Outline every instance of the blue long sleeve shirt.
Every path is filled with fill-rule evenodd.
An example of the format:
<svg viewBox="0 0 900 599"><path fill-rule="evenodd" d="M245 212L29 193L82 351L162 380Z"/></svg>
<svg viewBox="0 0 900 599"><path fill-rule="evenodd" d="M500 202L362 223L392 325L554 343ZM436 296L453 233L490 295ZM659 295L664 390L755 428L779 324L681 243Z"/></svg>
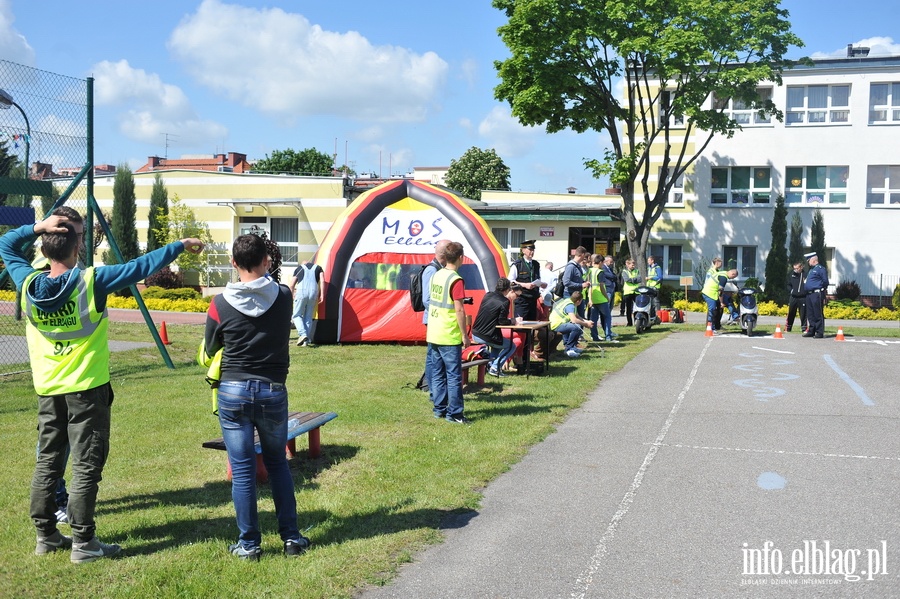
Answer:
<svg viewBox="0 0 900 599"><path fill-rule="evenodd" d="M95 304L100 312L105 309L108 295L138 282L175 260L185 250L183 242L177 241L121 265L106 265L95 268ZM11 277L17 288L21 289L26 278L35 270L24 254L23 248L33 243L39 237L34 232L34 225L24 225L0 237L0 254ZM76 267L54 278L48 275L36 277L28 289L22 291L29 294L41 310L51 312L61 308L70 297L73 286L77 284L78 277L72 275L80 270Z"/></svg>

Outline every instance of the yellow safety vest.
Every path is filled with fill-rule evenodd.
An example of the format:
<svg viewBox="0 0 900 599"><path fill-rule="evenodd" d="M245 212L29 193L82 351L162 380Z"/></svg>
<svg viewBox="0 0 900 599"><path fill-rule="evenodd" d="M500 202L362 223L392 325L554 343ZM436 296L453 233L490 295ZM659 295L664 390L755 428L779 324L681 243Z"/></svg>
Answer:
<svg viewBox="0 0 900 599"><path fill-rule="evenodd" d="M606 303L610 300L605 294L605 283L601 281L601 268L591 267L588 272L588 279L591 285L590 292L591 304L599 304Z"/></svg>
<svg viewBox="0 0 900 599"><path fill-rule="evenodd" d="M631 295L635 294L638 287L640 286L639 283L631 283L627 282L627 279L632 278L639 278L640 271L636 268L631 270L625 269L623 272L623 295Z"/></svg>
<svg viewBox="0 0 900 599"><path fill-rule="evenodd" d="M550 327L553 331L566 322L571 322L569 315L565 313L565 308L569 305L574 305L574 302L569 298L563 298L554 303L549 317Z"/></svg>
<svg viewBox="0 0 900 599"><path fill-rule="evenodd" d="M106 309L101 313L97 311L94 296L95 269L91 267L79 272L77 284L63 307L50 314L39 309L32 301L27 290L36 277L41 275L42 271L36 271L27 277L23 286L21 306L27 318L26 335L29 350L34 387L39 395L59 395L88 390L108 383L110 379L109 370L108 322Z"/></svg>
<svg viewBox="0 0 900 599"><path fill-rule="evenodd" d="M376 273L376 289L385 290L396 290L398 287L398 281L401 268L399 264L388 264L378 263Z"/></svg>
<svg viewBox="0 0 900 599"><path fill-rule="evenodd" d="M722 270L718 271L711 271L707 273L707 277L702 290L702 294L710 298L715 299L719 297L719 282L718 280L720 276L727 276L727 271Z"/></svg>
<svg viewBox="0 0 900 599"><path fill-rule="evenodd" d="M430 302L426 337L428 342L440 345L462 345L462 336L456 316L455 305L449 294L453 283L461 278L456 271L445 268L434 274L430 282Z"/></svg>

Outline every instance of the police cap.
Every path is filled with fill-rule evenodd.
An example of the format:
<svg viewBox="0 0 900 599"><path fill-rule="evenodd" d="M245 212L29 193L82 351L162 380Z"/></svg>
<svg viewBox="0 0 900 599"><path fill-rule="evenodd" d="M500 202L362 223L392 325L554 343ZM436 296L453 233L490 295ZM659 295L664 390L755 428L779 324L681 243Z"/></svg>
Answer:
<svg viewBox="0 0 900 599"><path fill-rule="evenodd" d="M520 248L527 248L533 250L535 249L535 246L536 240L532 239L534 240L528 240L524 241L520 244Z"/></svg>
<svg viewBox="0 0 900 599"><path fill-rule="evenodd" d="M812 258L817 257L817 253L815 252L810 252L803 255L806 260L808 260Z"/></svg>

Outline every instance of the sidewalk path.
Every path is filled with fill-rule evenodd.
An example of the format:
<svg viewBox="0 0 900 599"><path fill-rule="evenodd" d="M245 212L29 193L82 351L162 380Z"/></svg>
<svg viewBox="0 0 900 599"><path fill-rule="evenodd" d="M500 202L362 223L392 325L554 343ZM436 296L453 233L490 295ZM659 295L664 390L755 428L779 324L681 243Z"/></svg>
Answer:
<svg viewBox="0 0 900 599"><path fill-rule="evenodd" d="M391 585L363 590L359 598L565 598L830 597L900 597L896 554L900 553L900 523L895 515L900 493L900 435L895 434L900 405L896 390L896 364L900 356L900 339L873 341L859 337L846 341L805 339L799 336L748 338L735 332L709 338L698 332L674 333L635 358L624 370L606 377L588 399L555 432L486 488L480 510L445 524L446 541L417 555ZM827 574L820 558L826 541L835 553ZM778 575L761 571L770 565L774 568L776 554L781 561ZM489 420L471 426L490 426Z"/></svg>

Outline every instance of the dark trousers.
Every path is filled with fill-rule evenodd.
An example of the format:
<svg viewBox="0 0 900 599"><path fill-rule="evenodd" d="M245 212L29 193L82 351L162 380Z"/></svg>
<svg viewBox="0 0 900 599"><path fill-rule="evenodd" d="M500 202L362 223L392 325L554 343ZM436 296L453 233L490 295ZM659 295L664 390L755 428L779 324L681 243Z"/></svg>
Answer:
<svg viewBox="0 0 900 599"><path fill-rule="evenodd" d="M787 316L786 325L787 331L790 331L793 325L797 313L799 312L799 315L801 323L801 328L806 327L806 316L805 297L795 297L791 296L789 302L789 308Z"/></svg>
<svg viewBox="0 0 900 599"><path fill-rule="evenodd" d="M635 294L622 295L622 302L627 320L626 323L627 326L633 326L633 310L634 300Z"/></svg>
<svg viewBox="0 0 900 599"><path fill-rule="evenodd" d="M824 329L825 321L823 312L824 304L824 292L810 292L806 299L806 314L808 321L808 325L807 334L813 334L818 337L824 336Z"/></svg>
<svg viewBox="0 0 900 599"><path fill-rule="evenodd" d="M31 516L40 536L50 536L56 529L56 489L65 469L67 445L71 448L71 474L67 513L75 542L88 542L95 536L94 514L98 489L109 450L110 418L113 395L110 384L77 393L38 397L38 455L31 487L30 508Z"/></svg>
<svg viewBox="0 0 900 599"><path fill-rule="evenodd" d="M529 298L521 296L514 301L514 315L517 317L521 317L527 321L533 321L537 320L537 298Z"/></svg>

